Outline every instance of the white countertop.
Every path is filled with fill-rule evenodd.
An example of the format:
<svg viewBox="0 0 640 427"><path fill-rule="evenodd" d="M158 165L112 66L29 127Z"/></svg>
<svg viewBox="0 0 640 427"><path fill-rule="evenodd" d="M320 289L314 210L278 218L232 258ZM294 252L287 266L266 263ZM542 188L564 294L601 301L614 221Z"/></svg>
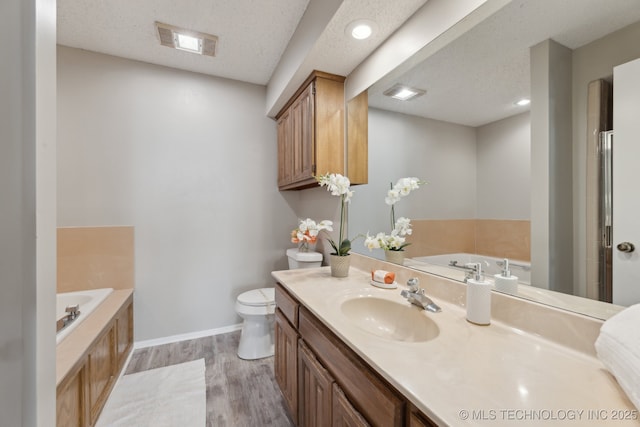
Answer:
<svg viewBox="0 0 640 427"><path fill-rule="evenodd" d="M351 267L348 278L331 278L329 267L273 272L273 277L287 289L375 370L433 420L443 425L468 425L603 426L640 425L638 412L597 358L577 351L494 320L490 326L477 326L466 321L464 308L452 302L441 300L434 301L443 309L440 313L421 312L438 325L440 335L427 342L400 342L379 337L356 326L341 310L341 302L351 298L371 296L408 304L400 295L402 285L393 290L380 289L370 285L370 272ZM580 334L580 330L568 330L573 334ZM620 417L637 418L620 421Z"/></svg>

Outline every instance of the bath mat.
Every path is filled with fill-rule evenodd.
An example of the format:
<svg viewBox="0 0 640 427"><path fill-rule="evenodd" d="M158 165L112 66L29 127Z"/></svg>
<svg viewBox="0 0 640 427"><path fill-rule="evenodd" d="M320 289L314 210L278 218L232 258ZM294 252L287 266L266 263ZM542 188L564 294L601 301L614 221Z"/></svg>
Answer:
<svg viewBox="0 0 640 427"><path fill-rule="evenodd" d="M205 369L204 358L193 361L122 376L118 381L101 414L96 425L98 427L131 427L160 426L203 427L206 422L206 398Z"/></svg>

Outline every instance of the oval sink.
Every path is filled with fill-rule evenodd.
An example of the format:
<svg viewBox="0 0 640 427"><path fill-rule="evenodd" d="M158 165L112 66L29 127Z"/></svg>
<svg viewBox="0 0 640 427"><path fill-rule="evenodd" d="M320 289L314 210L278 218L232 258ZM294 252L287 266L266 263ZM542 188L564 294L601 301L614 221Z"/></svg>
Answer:
<svg viewBox="0 0 640 427"><path fill-rule="evenodd" d="M436 323L426 315L423 309L407 304L403 304L384 299L372 297L362 297L346 300L341 305L342 313L358 327L363 330L379 337L395 341L414 342L421 342L430 340L438 336L439 329Z"/></svg>

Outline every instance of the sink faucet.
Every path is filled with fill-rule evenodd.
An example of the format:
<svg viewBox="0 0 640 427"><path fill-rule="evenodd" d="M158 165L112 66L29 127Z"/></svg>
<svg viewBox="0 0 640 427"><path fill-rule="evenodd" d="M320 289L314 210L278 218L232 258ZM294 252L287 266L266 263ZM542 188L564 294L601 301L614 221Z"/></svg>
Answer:
<svg viewBox="0 0 640 427"><path fill-rule="evenodd" d="M436 313L441 311L441 308L433 302L430 298L425 295L425 290L419 287L419 283L417 278L412 278L407 281L408 290L401 290L401 296L405 297L411 303L425 310L430 311Z"/></svg>

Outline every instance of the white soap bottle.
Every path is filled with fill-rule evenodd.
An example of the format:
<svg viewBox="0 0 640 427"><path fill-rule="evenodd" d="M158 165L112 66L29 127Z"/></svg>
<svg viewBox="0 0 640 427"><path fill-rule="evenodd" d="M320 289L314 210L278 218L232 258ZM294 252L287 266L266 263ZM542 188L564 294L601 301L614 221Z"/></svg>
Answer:
<svg viewBox="0 0 640 427"><path fill-rule="evenodd" d="M509 263L508 259L504 259L502 273L494 275L495 283L495 290L513 295L517 295L518 291L518 277L511 274L509 267Z"/></svg>
<svg viewBox="0 0 640 427"><path fill-rule="evenodd" d="M480 325L489 325L491 317L491 284L485 280L482 274L482 267L480 263L474 264L475 274L473 278L467 280L467 293L466 304L467 314L466 318L469 322Z"/></svg>

